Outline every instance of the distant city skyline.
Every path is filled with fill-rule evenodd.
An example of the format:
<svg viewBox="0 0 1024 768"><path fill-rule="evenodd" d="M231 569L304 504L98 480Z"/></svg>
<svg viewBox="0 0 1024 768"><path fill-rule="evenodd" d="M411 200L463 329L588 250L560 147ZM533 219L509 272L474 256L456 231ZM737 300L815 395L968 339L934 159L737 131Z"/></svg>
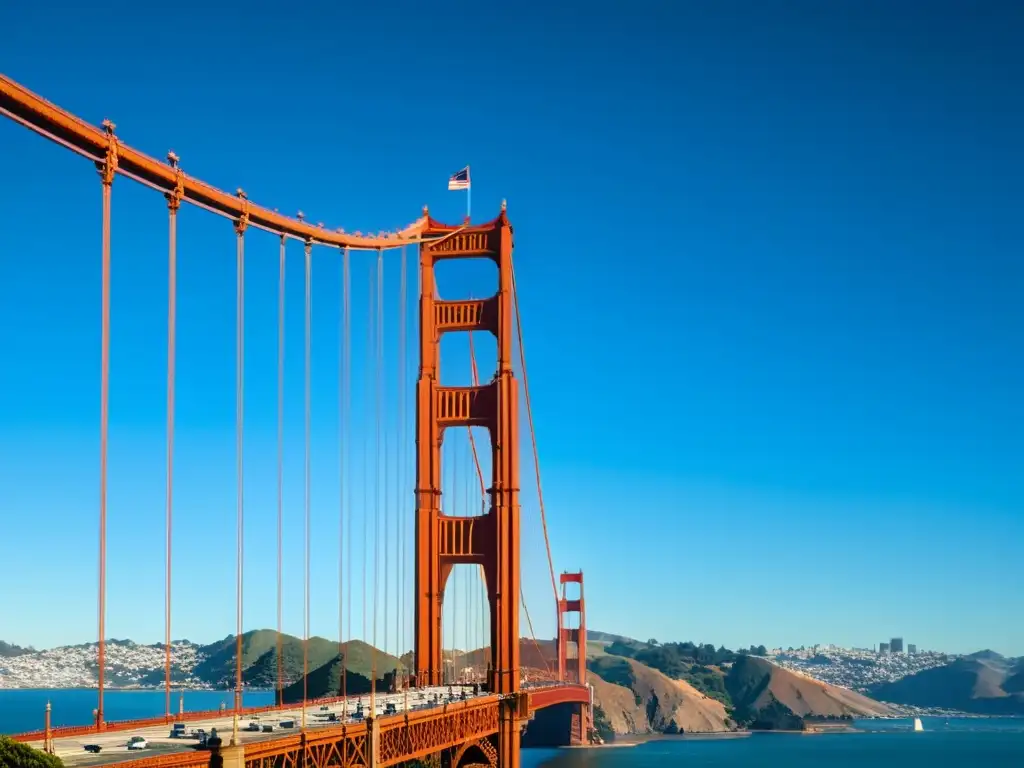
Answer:
<svg viewBox="0 0 1024 768"><path fill-rule="evenodd" d="M1023 91L1008 73L1024 68L1013 3L974 14L962 4L487 4L404 8L402 15L373 3L319 8L314 18L290 9L209 5L169 23L162 7L112 0L101 13L71 4L55 13L45 3L0 5L0 70L94 125L109 117L126 144L161 158L172 148L189 174L251 200L350 231L394 229L429 211L458 223L466 210L465 193L446 191L450 174L471 164L474 222L497 216L503 199L515 228L515 264L554 568L585 571L588 626L657 639L790 647L820 636L844 645L872 645L897 632L925 647L1024 655L1024 133ZM6 119L0 119L0 536L7 581L0 639L44 647L95 640L99 492L100 183L93 165ZM377 483L372 346L367 342L373 254L352 254L352 422L346 430L347 477L342 495L338 436L341 259L335 249L314 249L311 389L311 633L336 637L339 622L387 649L412 645L409 548L387 541L388 572L378 579L379 622L372 621L373 572L386 572L362 540L362 522L411 528L417 253L407 252L406 424L397 425L399 253L385 254L386 383L381 427L390 447ZM167 202L125 177L113 183L107 635L157 643L163 636L167 280ZM186 205L179 216L173 635L209 642L235 632L235 236L230 222ZM244 627L276 627L277 236L252 230L246 236ZM303 247L288 245L285 455L284 630L301 637L303 628ZM521 428L523 587L537 636L554 636L554 608L524 413ZM452 433L443 503L461 514L480 509L466 435ZM484 296L495 287L491 263L441 264L438 290L446 298ZM442 345L442 383L469 384L465 336L446 338ZM479 605L479 578L462 569L454 587L458 624ZM477 358L486 379L494 368L494 338L477 333ZM342 497L353 550L338 586ZM174 66L173 51L202 51L202 66ZM461 639L478 635L475 625L449 629Z"/></svg>

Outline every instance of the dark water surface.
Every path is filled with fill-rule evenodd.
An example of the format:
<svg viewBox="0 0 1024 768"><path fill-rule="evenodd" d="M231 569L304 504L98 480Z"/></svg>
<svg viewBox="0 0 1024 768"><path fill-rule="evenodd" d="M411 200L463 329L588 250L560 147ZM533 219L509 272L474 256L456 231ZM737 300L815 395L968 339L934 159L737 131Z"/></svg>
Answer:
<svg viewBox="0 0 1024 768"><path fill-rule="evenodd" d="M85 725L93 722L93 712L97 703L97 691L90 689L66 689L48 690L26 689L0 689L0 734L18 733L43 729L46 702L51 701L53 726ZM105 718L109 721L136 719L162 715L165 710L165 695L163 691L106 691L104 698ZM223 703L228 708L233 707L233 691L186 691L183 695L184 710L189 711L215 710ZM244 706L264 706L274 703L274 692L245 693ZM173 693L172 709L177 712L179 702L178 693Z"/></svg>
<svg viewBox="0 0 1024 768"><path fill-rule="evenodd" d="M748 737L727 739L667 738L631 747L584 750L525 750L523 756L523 768L649 768L671 766L711 768L919 768L1024 768L1024 719L955 719L923 718L924 732L912 733L910 721L865 721L857 723L857 727L873 731L864 733L807 735L787 734L755 734Z"/></svg>

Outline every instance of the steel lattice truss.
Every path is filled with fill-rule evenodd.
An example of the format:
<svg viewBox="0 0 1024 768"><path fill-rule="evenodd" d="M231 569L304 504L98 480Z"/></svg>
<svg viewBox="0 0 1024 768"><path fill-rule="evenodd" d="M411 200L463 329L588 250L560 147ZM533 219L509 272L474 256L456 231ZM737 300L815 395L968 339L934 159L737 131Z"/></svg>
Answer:
<svg viewBox="0 0 1024 768"><path fill-rule="evenodd" d="M438 709L425 710L379 719L376 725L376 761L372 761L373 737L367 724L363 723L320 729L265 741L255 741L244 744L245 768L387 768L417 759L437 768L444 764L454 767L481 764L478 760L464 762L464 758L483 757L491 768L497 765L498 755L492 740L499 729L500 707L514 704L492 696L475 700L450 704ZM121 763L119 768L204 768L212 764L210 751L198 751L168 754ZM585 703L590 695L583 686L557 686L529 692L529 711L562 703Z"/></svg>

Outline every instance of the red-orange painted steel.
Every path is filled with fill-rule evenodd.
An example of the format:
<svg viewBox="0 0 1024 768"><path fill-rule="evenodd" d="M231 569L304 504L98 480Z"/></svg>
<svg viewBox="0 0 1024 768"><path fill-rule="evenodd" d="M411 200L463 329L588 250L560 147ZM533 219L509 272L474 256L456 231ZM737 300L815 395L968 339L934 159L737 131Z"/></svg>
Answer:
<svg viewBox="0 0 1024 768"><path fill-rule="evenodd" d="M520 709L494 695L427 710L415 711L379 719L376 760L371 760L367 723L363 723L312 730L243 745L246 767L257 768L274 765L304 765L308 768L323 768L340 765L356 768L387 767L447 752L454 767L473 747L482 752L491 766L504 766L501 745L502 723L508 713L515 716L516 724L536 709L563 704L587 705L590 692L585 686L563 685L531 690L519 704ZM149 757L118 763L119 768L197 768L210 764L210 752L188 751ZM162 724L166 719L162 718L110 724L109 730L127 730ZM224 716L218 711L175 716L176 721L193 722ZM52 730L53 738L79 736L94 732L93 728ZM42 732L17 736L18 741L37 741L43 738ZM246 714L273 711L274 707L246 709ZM497 735L498 747L490 743Z"/></svg>
<svg viewBox="0 0 1024 768"><path fill-rule="evenodd" d="M446 226L428 217L423 234L443 236L420 246L420 366L416 400L416 482L415 663L418 685L436 685L441 682L442 666L441 629L443 596L448 577L455 563L474 563L483 566L488 594L491 628L489 690L500 695L515 694L519 689L519 600L520 596L518 386L513 374L512 339L515 330L512 309L512 229L503 206L498 218L479 226ZM490 431L492 451L491 509L478 521L453 521L443 513L441 494L441 446L446 428L484 426ZM481 387L446 387L439 382L439 351L441 334L454 330L488 330L497 336L498 369L491 383ZM490 258L498 265L498 290L492 299L484 302L441 303L436 296L435 264L443 259ZM498 763L506 768L515 768L519 763L519 724L508 700L499 707ZM463 530L459 546L446 547L444 542Z"/></svg>
<svg viewBox="0 0 1024 768"><path fill-rule="evenodd" d="M583 590L583 572L560 574L561 595L557 603L558 633L558 680L582 684L586 684L586 657L587 639L585 605ZM568 599L566 584L579 584L579 599ZM568 614L578 614L578 628L567 627L565 620ZM573 664L569 664L568 643L575 643L576 655L572 660Z"/></svg>
<svg viewBox="0 0 1024 768"><path fill-rule="evenodd" d="M177 174L176 169L115 140L118 157L117 172L128 174L165 192L171 192L181 183L183 200L206 208L232 219L237 219L247 214L251 225L317 244L369 249L398 247L416 241L429 217L425 215L400 231L375 235L334 231L289 217L267 208L250 203L243 195L232 195L185 174ZM26 126L62 144L96 160L103 160L107 155L109 141L106 133L51 103L7 77L0 75L0 111Z"/></svg>

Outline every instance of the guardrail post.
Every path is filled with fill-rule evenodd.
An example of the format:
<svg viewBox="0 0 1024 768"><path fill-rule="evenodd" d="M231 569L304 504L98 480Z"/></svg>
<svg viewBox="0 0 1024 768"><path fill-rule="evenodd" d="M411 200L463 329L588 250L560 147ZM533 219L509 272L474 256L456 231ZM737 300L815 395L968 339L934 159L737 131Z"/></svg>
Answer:
<svg viewBox="0 0 1024 768"><path fill-rule="evenodd" d="M245 768L245 760L244 745L239 743L226 746L222 746L219 750L220 768Z"/></svg>
<svg viewBox="0 0 1024 768"><path fill-rule="evenodd" d="M367 734L367 768L377 768L379 761L379 745L380 729L377 717L366 718Z"/></svg>
<svg viewBox="0 0 1024 768"><path fill-rule="evenodd" d="M52 734L51 713L51 703L47 701L45 711L44 734L44 744L43 751L49 754L54 754L54 746Z"/></svg>

